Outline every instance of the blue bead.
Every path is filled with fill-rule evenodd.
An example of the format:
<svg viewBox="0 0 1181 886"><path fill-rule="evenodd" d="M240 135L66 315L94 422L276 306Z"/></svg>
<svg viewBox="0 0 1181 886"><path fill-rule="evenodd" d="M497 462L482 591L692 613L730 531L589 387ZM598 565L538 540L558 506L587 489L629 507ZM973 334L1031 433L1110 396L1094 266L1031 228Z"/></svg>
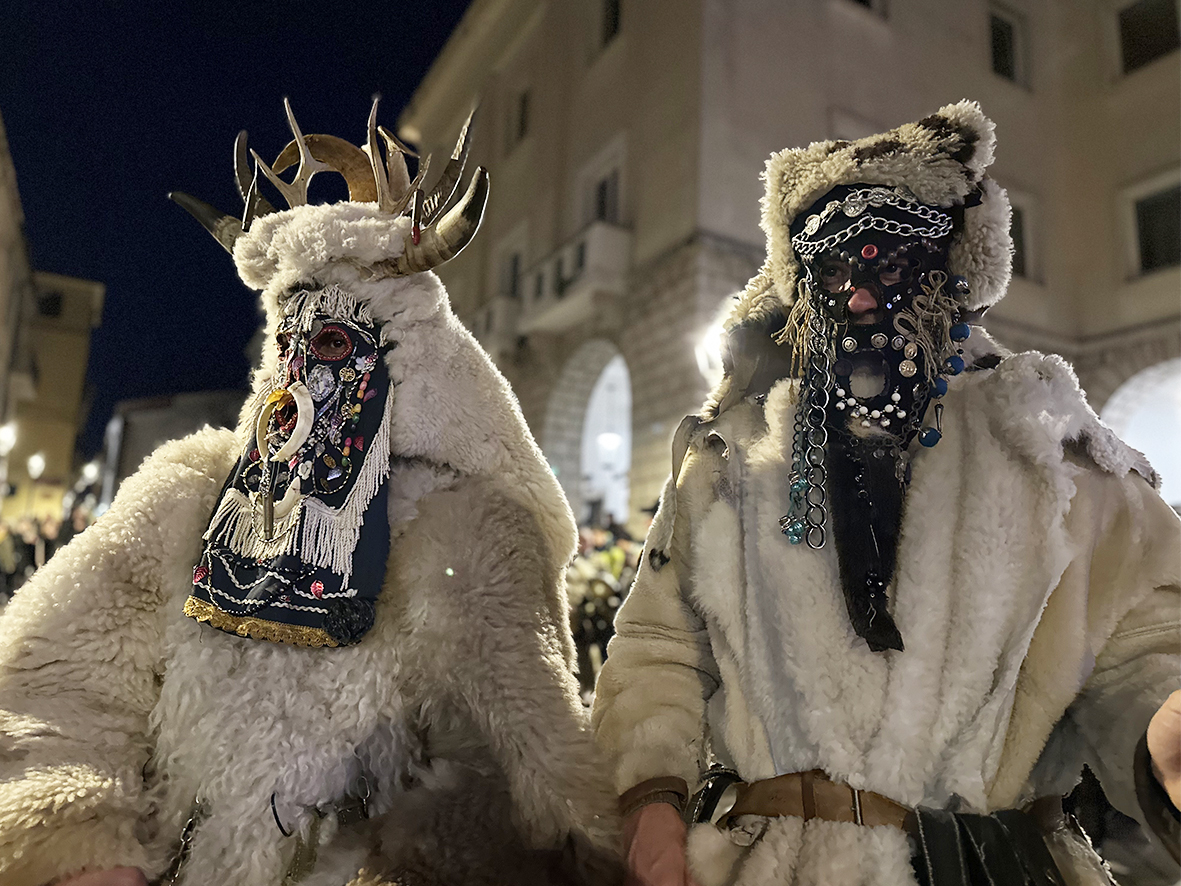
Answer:
<svg viewBox="0 0 1181 886"><path fill-rule="evenodd" d="M958 374L964 370L965 366L964 359L958 355L952 355L947 361L948 371L954 375Z"/></svg>
<svg viewBox="0 0 1181 886"><path fill-rule="evenodd" d="M922 446L929 448L934 446L941 440L941 434L937 429L928 427L922 430L919 435L919 441Z"/></svg>
<svg viewBox="0 0 1181 886"><path fill-rule="evenodd" d="M791 544L796 545L802 543L804 536L804 525L802 520L795 520L790 523L783 531Z"/></svg>
<svg viewBox="0 0 1181 886"><path fill-rule="evenodd" d="M952 340L958 342L968 339L971 333L969 325L961 322L953 325L950 329L949 333Z"/></svg>
<svg viewBox="0 0 1181 886"><path fill-rule="evenodd" d="M807 492L808 488L808 481L803 478L799 478L793 482L791 486L791 491L799 493Z"/></svg>
<svg viewBox="0 0 1181 886"><path fill-rule="evenodd" d="M938 376L931 385L931 392L932 396L937 398L945 395L948 390L948 383L946 379Z"/></svg>

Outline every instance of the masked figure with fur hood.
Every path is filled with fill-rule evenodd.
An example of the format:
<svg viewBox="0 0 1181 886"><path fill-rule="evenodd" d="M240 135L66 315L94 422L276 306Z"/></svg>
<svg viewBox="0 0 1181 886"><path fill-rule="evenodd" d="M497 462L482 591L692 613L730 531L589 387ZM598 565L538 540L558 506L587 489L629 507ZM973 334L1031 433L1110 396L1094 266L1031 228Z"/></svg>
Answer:
<svg viewBox="0 0 1181 886"><path fill-rule="evenodd" d="M685 419L674 440L673 470L598 685L593 718L598 743L614 757L631 865L648 885L925 886L1107 882L1105 871L1083 836L1062 817L1060 800L1088 763L1115 806L1177 841L1166 749L1181 743L1177 698L1179 638L1179 520L1157 494L1152 470L1095 417L1067 364L1056 356L1002 351L976 324L981 313L1003 295L1011 272L1010 207L1005 192L984 174L994 154L993 125L973 102L961 102L891 132L854 142L824 142L774 155L767 164L763 224L768 237L768 261L741 295L726 324L726 375L699 415ZM705 787L684 807L703 770Z"/></svg>
<svg viewBox="0 0 1181 886"><path fill-rule="evenodd" d="M159 449L123 486L109 511L42 570L0 620L0 881L7 886L40 886L84 872L120 870L127 880L193 886L612 882L614 803L602 781L574 678L563 576L577 539L571 513L502 376L452 312L433 267L458 254L476 231L487 197L487 173L479 168L454 207L467 151L467 126L436 187L424 192L425 159L411 182L400 142L376 124L375 102L365 149L328 135L303 136L287 106L294 139L271 167L258 158L250 176L243 133L237 147L237 176L248 209L240 222L184 194L173 195L228 248L246 285L262 291L269 340L237 433L208 429ZM349 201L308 206L307 179L328 168L345 176ZM277 212L259 193L259 169L291 206ZM293 182L278 175L299 161Z"/></svg>

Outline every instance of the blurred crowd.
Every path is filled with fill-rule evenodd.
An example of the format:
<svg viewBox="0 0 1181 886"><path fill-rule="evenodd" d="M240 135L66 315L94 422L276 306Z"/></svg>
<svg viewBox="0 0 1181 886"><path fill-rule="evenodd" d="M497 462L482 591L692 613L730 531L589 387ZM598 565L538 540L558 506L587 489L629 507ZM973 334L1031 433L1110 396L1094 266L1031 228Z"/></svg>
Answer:
<svg viewBox="0 0 1181 886"><path fill-rule="evenodd" d="M642 539L637 540L609 514L601 525L582 526L579 531L579 551L567 571L567 588L571 610L571 626L577 653L579 678L584 702L589 704L593 697L594 684L607 653L607 645L614 632L613 625L615 615L634 579L643 545ZM654 508L645 511L651 516Z"/></svg>
<svg viewBox="0 0 1181 886"><path fill-rule="evenodd" d="M51 517L40 518L29 516L8 520L0 520L0 606L4 605L36 571L50 559L55 552L88 526L94 519L92 510L81 505L73 508L68 520Z"/></svg>

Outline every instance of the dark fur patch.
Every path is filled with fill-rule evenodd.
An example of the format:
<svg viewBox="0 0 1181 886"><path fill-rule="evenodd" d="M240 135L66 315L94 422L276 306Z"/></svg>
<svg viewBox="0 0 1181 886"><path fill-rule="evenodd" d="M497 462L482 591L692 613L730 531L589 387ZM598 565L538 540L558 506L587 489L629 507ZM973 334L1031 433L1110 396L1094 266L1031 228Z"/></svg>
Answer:
<svg viewBox="0 0 1181 886"><path fill-rule="evenodd" d="M876 159L902 150L905 146L899 139L887 138L859 148L854 151L854 158L857 163L863 163L869 160Z"/></svg>
<svg viewBox="0 0 1181 886"><path fill-rule="evenodd" d="M654 571L659 572L661 568L669 562L670 558L668 554L661 550L653 549L649 552L649 561L651 566Z"/></svg>
<svg viewBox="0 0 1181 886"><path fill-rule="evenodd" d="M947 153L950 158L965 164L974 156L976 144L979 138L978 133L970 127L958 124L939 114L933 114L919 121L917 125L933 133L941 142L940 148Z"/></svg>
<svg viewBox="0 0 1181 886"><path fill-rule="evenodd" d="M850 142L842 140L831 142L826 152L831 155L832 154L849 147Z"/></svg>
<svg viewBox="0 0 1181 886"><path fill-rule="evenodd" d="M945 138L953 134L955 129L951 121L947 118L939 114L933 114L920 120L916 125L930 131L940 138Z"/></svg>

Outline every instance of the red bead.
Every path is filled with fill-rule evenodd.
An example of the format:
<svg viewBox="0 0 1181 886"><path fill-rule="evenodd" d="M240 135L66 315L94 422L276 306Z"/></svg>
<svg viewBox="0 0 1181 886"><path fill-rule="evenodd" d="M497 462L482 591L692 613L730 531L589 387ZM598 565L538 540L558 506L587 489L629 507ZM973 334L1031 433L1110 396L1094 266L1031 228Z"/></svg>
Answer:
<svg viewBox="0 0 1181 886"><path fill-rule="evenodd" d="M313 595L318 599L322 598L323 592L323 584L319 580L312 582L310 589Z"/></svg>
<svg viewBox="0 0 1181 886"><path fill-rule="evenodd" d="M861 256L865 259L869 260L877 257L878 253L878 248L873 244L866 244L861 251Z"/></svg>
<svg viewBox="0 0 1181 886"><path fill-rule="evenodd" d="M193 580L194 585L198 583L209 574L208 568L203 565L199 565L194 569Z"/></svg>

